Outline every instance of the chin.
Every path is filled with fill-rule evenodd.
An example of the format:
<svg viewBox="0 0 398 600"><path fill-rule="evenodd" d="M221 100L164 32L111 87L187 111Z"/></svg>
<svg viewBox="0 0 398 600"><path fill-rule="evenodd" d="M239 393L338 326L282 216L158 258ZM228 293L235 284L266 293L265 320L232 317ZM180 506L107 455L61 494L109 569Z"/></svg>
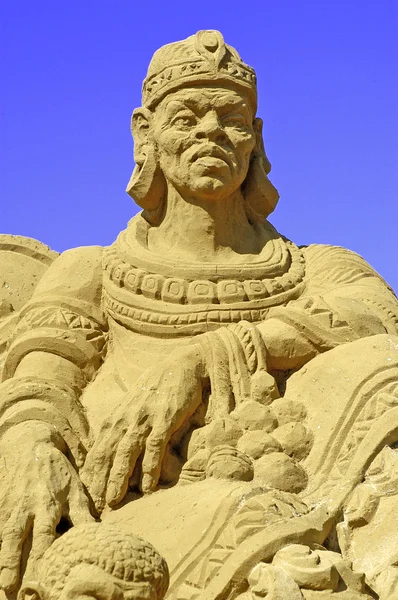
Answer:
<svg viewBox="0 0 398 600"><path fill-rule="evenodd" d="M205 180L200 182L195 182L195 186L192 186L192 191L195 195L203 197L205 199L212 199L217 200L221 199L231 193L231 187L222 181L218 179L207 177L209 178L202 178Z"/></svg>
<svg viewBox="0 0 398 600"><path fill-rule="evenodd" d="M195 195L199 195L207 199L212 199L217 200L233 193L239 188L240 182L237 183L225 178L220 176L219 177L212 175L214 176L206 176L196 177L190 188Z"/></svg>

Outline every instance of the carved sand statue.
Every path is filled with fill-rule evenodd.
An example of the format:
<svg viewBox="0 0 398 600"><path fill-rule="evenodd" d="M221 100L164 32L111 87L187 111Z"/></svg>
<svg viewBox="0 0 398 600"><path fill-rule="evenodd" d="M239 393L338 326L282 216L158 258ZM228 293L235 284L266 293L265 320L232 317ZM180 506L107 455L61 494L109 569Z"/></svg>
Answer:
<svg viewBox="0 0 398 600"><path fill-rule="evenodd" d="M166 562L150 544L128 533L120 532L117 528L95 523L74 527L54 542L41 559L37 574L38 581L26 581L18 593L18 600L56 600L60 599L69 600L78 597L94 597L103 600L162 600L167 589L169 576Z"/></svg>
<svg viewBox="0 0 398 600"><path fill-rule="evenodd" d="M1 523L0 584L10 599L33 579L46 586L45 564L73 538L83 548L92 543L83 523L101 519L97 528L112 526L150 541L167 561L171 576L167 598L182 600L230 600L261 597L268 600L398 598L398 453L398 302L393 292L360 256L343 248L317 245L300 248L277 232L267 220L279 197L268 177L270 166L264 151L260 119L256 117L256 75L216 31L201 31L185 40L165 46L154 54L143 88L143 105L132 114L136 166L127 190L143 209L109 248L91 247L72 249L58 256L35 241L3 235L1 239L0 336L2 383L0 387ZM84 593L101 599L92 575L93 587ZM70 532L51 544L70 525L84 527Z"/></svg>

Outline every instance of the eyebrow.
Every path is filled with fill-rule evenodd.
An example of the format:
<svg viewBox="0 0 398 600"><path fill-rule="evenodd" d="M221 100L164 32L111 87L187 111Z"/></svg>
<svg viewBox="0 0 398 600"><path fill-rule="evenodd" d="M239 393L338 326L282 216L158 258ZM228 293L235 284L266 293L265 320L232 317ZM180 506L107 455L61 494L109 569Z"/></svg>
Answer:
<svg viewBox="0 0 398 600"><path fill-rule="evenodd" d="M225 107L236 108L240 106L245 106L246 104L243 99L221 96L216 97L208 100L208 104L212 106L212 107L223 108ZM197 105L197 103L192 99L188 99L187 104ZM223 103L221 105L217 106L219 100Z"/></svg>
<svg viewBox="0 0 398 600"><path fill-rule="evenodd" d="M177 112L181 110L188 109L194 112L200 111L205 107L201 106L203 100L196 101L195 99L187 97L189 98L174 98L169 101L165 108L167 112ZM226 112L235 109L241 108L246 111L250 111L248 105L243 99L225 98L222 105L217 105L218 103L210 100L206 103L206 107L211 106L212 108L221 109ZM221 99L219 97L214 100Z"/></svg>

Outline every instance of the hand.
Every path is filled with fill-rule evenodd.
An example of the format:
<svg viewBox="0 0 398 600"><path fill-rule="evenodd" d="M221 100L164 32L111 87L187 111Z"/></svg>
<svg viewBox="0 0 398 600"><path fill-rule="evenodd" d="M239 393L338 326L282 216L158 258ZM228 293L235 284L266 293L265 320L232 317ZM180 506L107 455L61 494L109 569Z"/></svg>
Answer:
<svg viewBox="0 0 398 600"><path fill-rule="evenodd" d="M299 329L276 318L271 317L256 326L263 338L268 351L267 364L269 369L273 371L297 370L303 366L317 355L318 351Z"/></svg>
<svg viewBox="0 0 398 600"><path fill-rule="evenodd" d="M105 420L94 445L88 454L81 476L98 510L102 510L105 502L111 506L119 503L127 493L129 479L133 472L138 459L143 453L141 489L145 494L156 489L167 444L172 436L194 413L202 402L202 381L205 375L204 360L200 346L193 346L173 353L168 359L145 372L140 378L126 400L112 416Z"/></svg>
<svg viewBox="0 0 398 600"><path fill-rule="evenodd" d="M0 531L2 541L0 555L0 588L11 592L18 584L20 577L20 566L24 543L31 538L31 548L27 567L31 568L56 538L56 528L62 517L66 517L73 525L93 520L89 508L89 503L77 473L64 454L66 448L61 436L48 425L39 421L29 421L12 427L2 438L0 442L1 461L0 466L1 487L0 504Z"/></svg>

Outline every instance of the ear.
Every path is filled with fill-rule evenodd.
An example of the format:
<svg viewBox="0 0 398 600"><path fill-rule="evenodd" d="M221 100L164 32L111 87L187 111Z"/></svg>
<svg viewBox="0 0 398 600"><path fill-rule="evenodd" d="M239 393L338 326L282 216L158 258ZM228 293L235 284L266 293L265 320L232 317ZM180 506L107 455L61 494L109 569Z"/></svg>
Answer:
<svg viewBox="0 0 398 600"><path fill-rule="evenodd" d="M31 580L22 585L19 591L17 596L17 600L45 600L46 598L45 590L42 584L36 581Z"/></svg>
<svg viewBox="0 0 398 600"><path fill-rule="evenodd" d="M262 155L263 162L263 166L266 173L268 175L271 169L271 165L266 155L264 147L263 136L263 119L256 117L254 120L253 125L255 133L256 143L254 150L255 155Z"/></svg>
<svg viewBox="0 0 398 600"><path fill-rule="evenodd" d="M134 141L134 159L137 164L141 164L145 161L146 149L149 143L150 124L152 119L152 114L149 109L142 107L134 110L131 119L131 131Z"/></svg>
<svg viewBox="0 0 398 600"><path fill-rule="evenodd" d="M158 163L157 157L153 142L150 137L150 127L152 114L147 108L139 108L133 112L131 124L131 128L135 143L134 154L136 165L126 189L127 193L144 209L144 215L151 224L155 224L163 210L164 201L166 190L166 182Z"/></svg>
<svg viewBox="0 0 398 600"><path fill-rule="evenodd" d="M266 218L275 208L280 195L267 176L271 169L271 165L265 153L262 134L263 123L261 118L254 119L254 127L256 139L256 143L252 153L250 164L247 176L242 185L242 192L246 201L246 209L249 217L257 221Z"/></svg>

